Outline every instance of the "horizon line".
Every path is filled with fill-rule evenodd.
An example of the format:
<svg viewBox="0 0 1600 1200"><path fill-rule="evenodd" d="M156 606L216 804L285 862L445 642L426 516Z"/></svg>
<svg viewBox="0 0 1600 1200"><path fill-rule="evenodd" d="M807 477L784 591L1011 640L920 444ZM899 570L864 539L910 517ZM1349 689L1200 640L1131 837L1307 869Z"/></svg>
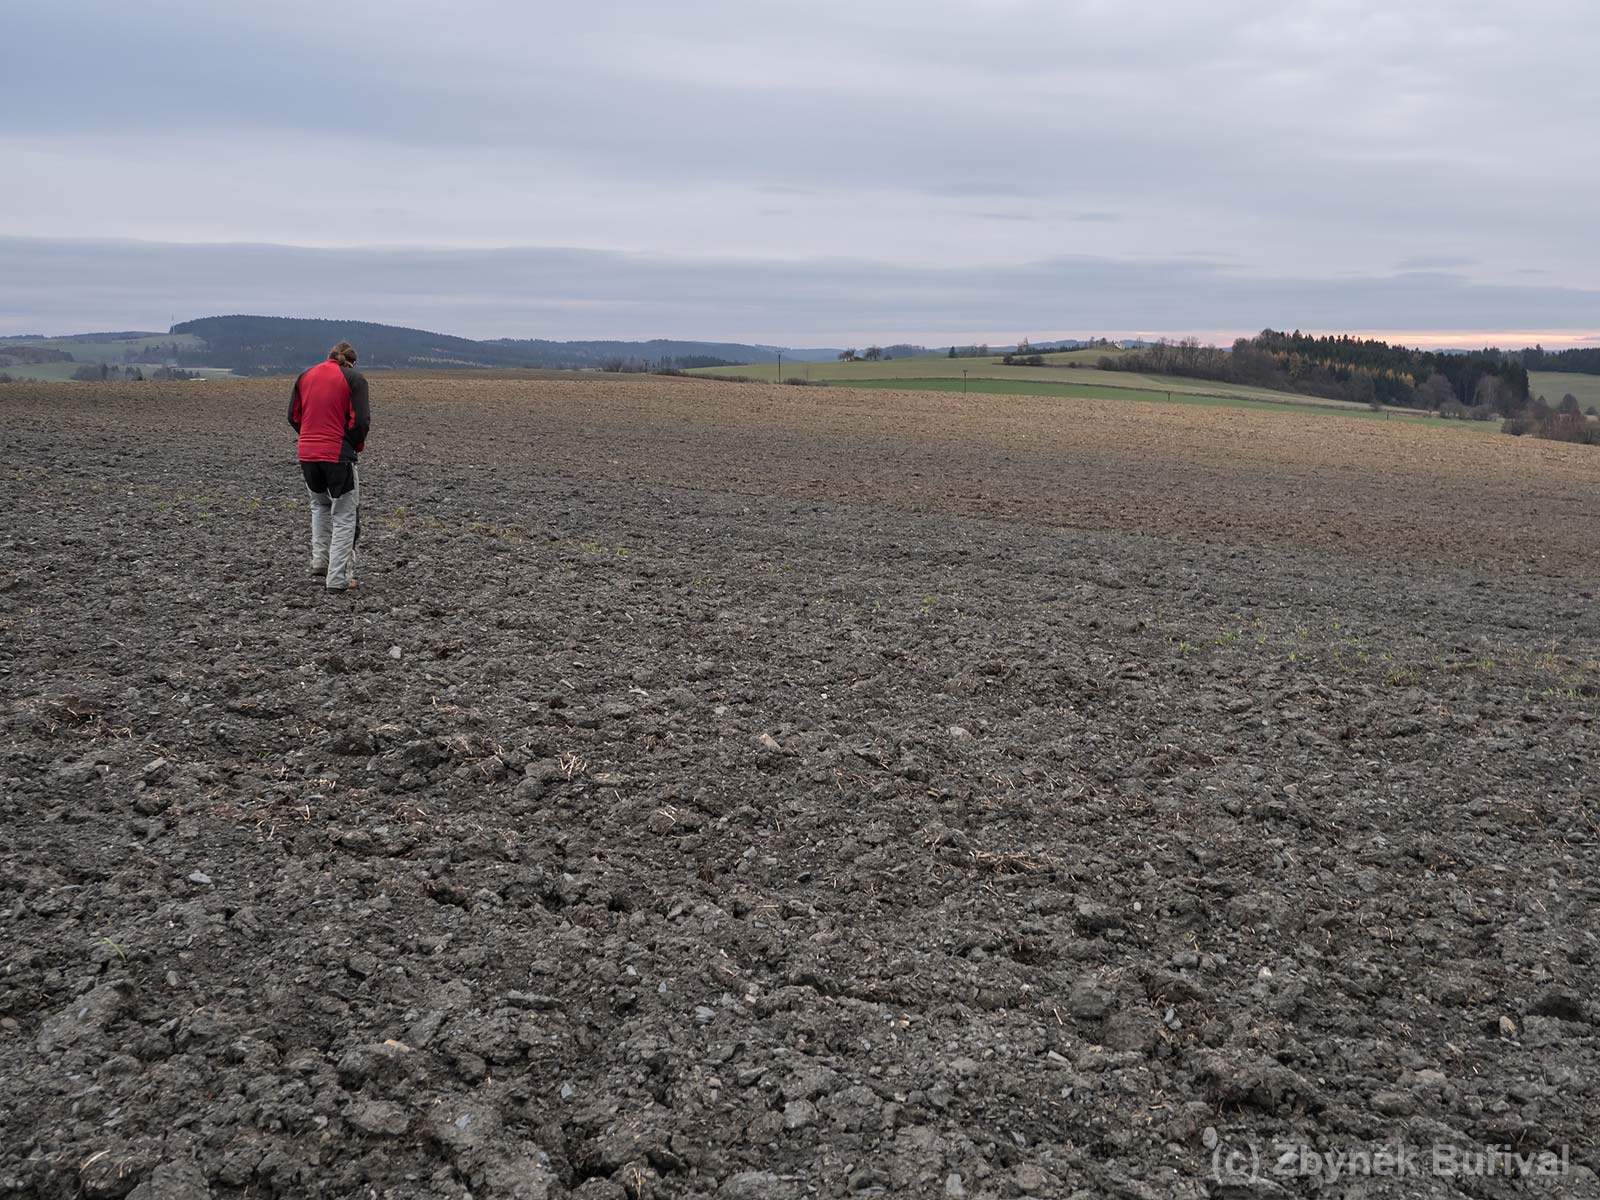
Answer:
<svg viewBox="0 0 1600 1200"><path fill-rule="evenodd" d="M917 345L935 354L952 345L961 348L980 345L1015 346L1025 338L1032 344L1072 341L1151 341L1196 338L1208 346L1227 347L1237 339L1257 336L1262 330L1179 328L1175 329L1125 328L1121 330L1043 334L953 334L949 331L917 335L899 331L868 336L857 334L825 334L808 345L791 341L782 335L708 336L676 336L616 334L550 338L532 332L513 337L450 333L443 329L356 317L290 317L269 313L218 313L210 316L256 316L280 319L362 323L417 330L476 341L535 340L563 343L602 342L642 343L656 341L759 346L812 352L854 345ZM1537 347L1547 350L1600 348L1600 330L1566 328L1538 330L1374 329L1293 326L1287 324L1263 327L1315 337L1349 337L1417 350L1525 350ZM50 333L32 332L0 333L2 340L70 338L117 331L166 336L174 326L209 318L195 317L141 328L130 325L120 330L91 329Z"/></svg>

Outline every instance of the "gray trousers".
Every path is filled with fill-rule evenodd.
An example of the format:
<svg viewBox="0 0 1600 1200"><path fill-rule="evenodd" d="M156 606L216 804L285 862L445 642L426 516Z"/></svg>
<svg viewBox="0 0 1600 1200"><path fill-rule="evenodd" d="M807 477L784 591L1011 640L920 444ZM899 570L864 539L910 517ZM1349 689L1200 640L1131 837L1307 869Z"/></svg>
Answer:
<svg viewBox="0 0 1600 1200"><path fill-rule="evenodd" d="M330 496L328 492L316 492L307 487L311 508L311 553L310 570L315 574L326 572L326 587L333 590L344 590L352 583L359 532L360 490L358 468L351 466L355 484L349 491L337 497Z"/></svg>

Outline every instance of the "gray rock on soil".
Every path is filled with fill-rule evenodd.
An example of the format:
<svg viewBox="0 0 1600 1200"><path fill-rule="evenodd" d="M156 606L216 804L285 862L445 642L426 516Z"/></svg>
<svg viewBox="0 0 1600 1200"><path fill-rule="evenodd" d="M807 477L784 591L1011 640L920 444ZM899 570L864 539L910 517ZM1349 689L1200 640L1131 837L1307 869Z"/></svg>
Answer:
<svg viewBox="0 0 1600 1200"><path fill-rule="evenodd" d="M129 1200L211 1200L213 1192L198 1165L190 1160L158 1164L148 1177L129 1193Z"/></svg>
<svg viewBox="0 0 1600 1200"><path fill-rule="evenodd" d="M43 1054L87 1040L95 1040L105 1033L106 1029L128 1010L131 1002L132 985L124 981L117 980L98 985L69 1004L43 1023L36 1039L37 1048Z"/></svg>

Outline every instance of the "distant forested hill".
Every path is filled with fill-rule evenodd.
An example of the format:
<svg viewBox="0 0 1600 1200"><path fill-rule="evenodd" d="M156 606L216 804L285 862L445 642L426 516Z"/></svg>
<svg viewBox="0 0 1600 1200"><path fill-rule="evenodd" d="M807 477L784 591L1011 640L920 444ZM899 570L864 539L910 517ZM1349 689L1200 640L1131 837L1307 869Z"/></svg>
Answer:
<svg viewBox="0 0 1600 1200"><path fill-rule="evenodd" d="M181 365L219 367L250 375L295 373L321 360L333 344L346 339L358 348L360 368L394 369L577 368L630 369L713 366L774 360L779 353L792 360L832 358L833 350L794 350L769 346L666 340L639 342L601 341L560 342L532 339L475 340L422 330L367 322L237 315L204 318L173 325L171 334L196 336L205 344L187 348L179 355Z"/></svg>
<svg viewBox="0 0 1600 1200"><path fill-rule="evenodd" d="M1546 351L1540 345L1521 352L1522 363L1530 371L1578 373L1583 374L1600 374L1600 347L1590 348L1576 348L1559 351Z"/></svg>

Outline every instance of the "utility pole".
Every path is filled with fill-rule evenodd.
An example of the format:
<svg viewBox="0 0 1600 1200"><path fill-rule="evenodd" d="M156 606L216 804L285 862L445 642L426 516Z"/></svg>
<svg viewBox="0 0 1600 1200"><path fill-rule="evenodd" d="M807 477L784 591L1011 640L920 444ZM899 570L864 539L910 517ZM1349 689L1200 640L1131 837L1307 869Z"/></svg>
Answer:
<svg viewBox="0 0 1600 1200"><path fill-rule="evenodd" d="M781 384L783 380L782 371L782 355L780 350L777 356L777 382Z"/></svg>
<svg viewBox="0 0 1600 1200"><path fill-rule="evenodd" d="M963 395L967 395L968 385L967 379L968 377L968 369L963 367Z"/></svg>

